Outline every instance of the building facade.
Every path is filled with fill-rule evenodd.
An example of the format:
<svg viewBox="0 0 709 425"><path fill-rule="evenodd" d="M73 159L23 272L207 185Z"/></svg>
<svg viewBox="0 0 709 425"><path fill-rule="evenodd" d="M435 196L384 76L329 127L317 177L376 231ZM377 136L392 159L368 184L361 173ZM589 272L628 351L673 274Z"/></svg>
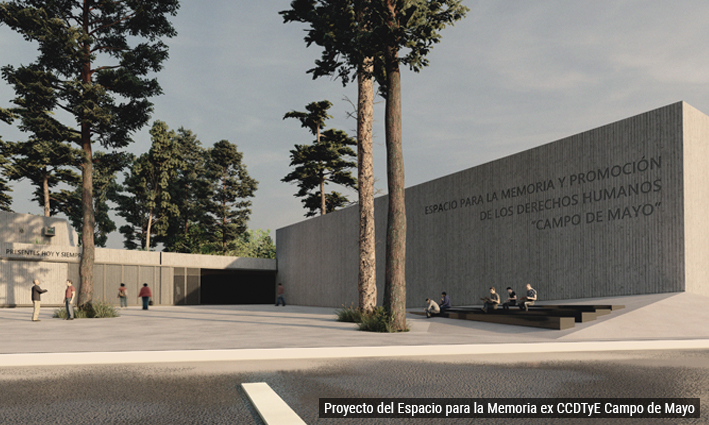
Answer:
<svg viewBox="0 0 709 425"><path fill-rule="evenodd" d="M436 298L445 290L456 305L476 304L492 285L502 292L509 286L521 293L528 282L539 291L539 299L556 300L688 291L709 296L709 226L704 218L709 202L709 118L682 101L406 189L407 236L406 255L407 305L420 307L427 297ZM357 303L358 255L358 210L355 206L277 230L278 281L289 287L289 303L336 307ZM378 298L381 304L384 279L384 260L387 196L375 199Z"/></svg>
<svg viewBox="0 0 709 425"><path fill-rule="evenodd" d="M140 287L146 282L152 290L154 303L158 305L235 304L251 304L272 303L275 297L276 260L157 252L133 251L97 248L95 254L94 281L94 299L118 304L117 293L122 282L128 289L128 305L139 305L137 295ZM0 212L0 277L0 307L30 306L32 281L39 278L42 288L49 291L41 297L44 305L61 305L67 278L80 288L79 265L81 251L76 233L65 219Z"/></svg>

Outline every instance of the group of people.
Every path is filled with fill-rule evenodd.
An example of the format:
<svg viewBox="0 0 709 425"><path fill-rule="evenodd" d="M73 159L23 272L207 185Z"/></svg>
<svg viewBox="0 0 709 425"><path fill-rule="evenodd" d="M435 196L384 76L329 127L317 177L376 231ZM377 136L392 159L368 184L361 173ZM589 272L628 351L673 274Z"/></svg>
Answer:
<svg viewBox="0 0 709 425"><path fill-rule="evenodd" d="M450 298L444 290L441 295L440 303L437 303L429 298L426 299L426 305L425 312L428 319L433 315L444 313L447 309L451 308L451 303Z"/></svg>
<svg viewBox="0 0 709 425"><path fill-rule="evenodd" d="M33 304L33 308L32 321L36 322L40 321L39 316L41 305L41 295L49 291L40 287L40 281L36 278L31 289L31 297ZM64 306L66 310L66 320L74 320L75 316L73 308L73 304L76 296L76 291L74 286L72 280L66 280L66 288L63 300ZM148 310L149 303L152 293L147 283L144 283L138 295L142 300L144 310ZM118 296L121 308L127 308L127 289L124 283L121 283L118 292Z"/></svg>
<svg viewBox="0 0 709 425"><path fill-rule="evenodd" d="M526 284L526 296L518 298L515 292L511 287L507 287L508 297L502 304L503 309L507 310L511 306L517 306L524 311L528 311L529 307L533 305L537 299L537 292L530 284ZM440 304L429 298L426 299L426 306L424 310L428 319L434 315L440 314L451 308L450 298L446 292L442 292ZM481 299L484 303L481 310L486 313L491 309L496 310L501 303L501 300L494 287L490 287L490 296Z"/></svg>
<svg viewBox="0 0 709 425"><path fill-rule="evenodd" d="M36 322L40 321L39 316L41 305L41 294L48 292L48 290L40 288L40 280L34 279L31 291L31 297L33 304L33 308L32 321ZM64 304L67 314L66 320L74 320L73 302L76 294L75 288L71 280L66 280L66 287L64 298Z"/></svg>
<svg viewBox="0 0 709 425"><path fill-rule="evenodd" d="M142 309L147 310L150 303L150 299L152 298L152 292L147 283L144 283L139 292L138 297L142 299ZM118 292L118 296L120 303L120 308L122 309L127 308L127 289L124 283L121 283Z"/></svg>
<svg viewBox="0 0 709 425"><path fill-rule="evenodd" d="M528 311L529 307L533 305L537 299L537 291L529 283L526 286L527 291L525 296L518 299L516 293L511 287L507 287L508 297L502 305L505 310L512 306L517 305L522 311ZM487 313L489 309L497 309L500 303L500 296L496 292L494 287L491 287L489 297L481 298L484 302L483 307L480 309L484 312Z"/></svg>

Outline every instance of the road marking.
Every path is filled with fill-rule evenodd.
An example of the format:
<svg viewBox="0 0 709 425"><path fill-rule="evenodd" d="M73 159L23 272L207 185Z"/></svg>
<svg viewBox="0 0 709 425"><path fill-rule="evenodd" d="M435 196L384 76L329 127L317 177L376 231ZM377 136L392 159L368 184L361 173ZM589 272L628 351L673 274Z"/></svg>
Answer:
<svg viewBox="0 0 709 425"><path fill-rule="evenodd" d="M278 395L267 383L262 382L258 383L242 383L241 385L263 421L267 425L307 425Z"/></svg>

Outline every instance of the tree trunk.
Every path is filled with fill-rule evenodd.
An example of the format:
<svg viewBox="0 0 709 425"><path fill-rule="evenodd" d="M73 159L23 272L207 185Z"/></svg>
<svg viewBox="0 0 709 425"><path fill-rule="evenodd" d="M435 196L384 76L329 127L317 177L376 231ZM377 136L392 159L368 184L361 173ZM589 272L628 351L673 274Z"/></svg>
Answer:
<svg viewBox="0 0 709 425"><path fill-rule="evenodd" d="M152 209L149 213L149 215L146 234L146 242L145 249L146 251L150 251L150 243L151 231L153 219L153 214Z"/></svg>
<svg viewBox="0 0 709 425"><path fill-rule="evenodd" d="M362 69L358 74L358 122L357 129L358 151L359 220L359 273L358 280L359 308L362 312L371 313L376 306L377 300L374 205L373 141L372 136L373 114L373 57L363 59Z"/></svg>
<svg viewBox="0 0 709 425"><path fill-rule="evenodd" d="M95 221L93 205L93 161L91 141L91 124L82 118L84 114L80 114L81 130L81 144L83 152L82 177L82 210L83 214L82 233L82 251L80 265L80 273L81 285L79 297L79 305L84 305L92 302L93 290L93 271L95 256L94 233ZM83 67L81 71L83 84L91 84L91 65L90 46L88 42L83 46L85 55ZM90 0L83 0L83 25L85 32L89 33Z"/></svg>
<svg viewBox="0 0 709 425"><path fill-rule="evenodd" d="M320 189L321 205L320 207L321 215L325 215L327 211L326 210L326 199L324 189L324 177L321 173L320 178ZM321 136L320 131L320 127L318 124L316 127L316 144L320 145Z"/></svg>
<svg viewBox="0 0 709 425"><path fill-rule="evenodd" d="M320 178L320 191L321 205L320 209L321 211L321 215L325 215L327 211L326 210L326 198L324 190L325 179L323 175L321 173Z"/></svg>
<svg viewBox="0 0 709 425"><path fill-rule="evenodd" d="M90 136L90 129L88 124L82 123L82 146L84 155L84 162L82 165L82 210L83 214L82 237L82 250L80 266L80 274L81 284L79 301L79 305L84 305L92 301L93 291L93 271L95 256L94 233L95 222L93 206L93 184L92 180L93 174L92 151Z"/></svg>
<svg viewBox="0 0 709 425"><path fill-rule="evenodd" d="M226 201L222 199L222 240L223 248L222 255L226 255L227 249L227 208ZM226 187L226 170L224 170L224 176L222 182L222 188Z"/></svg>
<svg viewBox="0 0 709 425"><path fill-rule="evenodd" d="M404 183L404 168L402 146L401 113L400 80L400 73L398 61L398 49L394 47L388 47L385 52L385 57L388 89L386 101L385 126L387 161L388 198L388 206L386 248L385 284L385 305L392 315L393 321L393 328L398 331L406 330L405 310L406 306L405 261L406 251L406 223ZM395 0L388 0L391 9L395 8Z"/></svg>
<svg viewBox="0 0 709 425"><path fill-rule="evenodd" d="M50 211L51 213L50 205L50 201L48 181L49 177L45 167L44 171L43 180L43 189L44 211L44 217L50 217Z"/></svg>

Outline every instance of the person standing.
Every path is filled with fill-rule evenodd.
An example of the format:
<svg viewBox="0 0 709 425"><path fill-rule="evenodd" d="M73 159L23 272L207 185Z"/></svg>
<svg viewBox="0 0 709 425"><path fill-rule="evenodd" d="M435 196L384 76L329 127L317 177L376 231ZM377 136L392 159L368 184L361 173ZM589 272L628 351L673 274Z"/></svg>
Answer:
<svg viewBox="0 0 709 425"><path fill-rule="evenodd" d="M38 317L39 316L41 300L41 294L49 291L47 290L43 290L39 285L40 281L36 278L33 282L32 293L31 297L33 302L34 309L33 310L32 321L40 321Z"/></svg>
<svg viewBox="0 0 709 425"><path fill-rule="evenodd" d="M151 289L149 288L147 283L144 283L142 288L140 290L138 297L143 299L142 300L143 310L148 310L149 302L149 301L152 296Z"/></svg>
<svg viewBox="0 0 709 425"><path fill-rule="evenodd" d="M127 308L127 288L126 288L124 283L121 283L119 288L118 291L118 297L120 301L120 309Z"/></svg>
<svg viewBox="0 0 709 425"><path fill-rule="evenodd" d="M67 315L66 320L74 320L73 303L75 295L75 287L74 289L71 279L66 281L67 288L65 292L65 304Z"/></svg>
<svg viewBox="0 0 709 425"><path fill-rule="evenodd" d="M281 302L285 308L286 304L284 298L284 288L283 286L280 282L277 287L277 300L275 306L279 306Z"/></svg>

